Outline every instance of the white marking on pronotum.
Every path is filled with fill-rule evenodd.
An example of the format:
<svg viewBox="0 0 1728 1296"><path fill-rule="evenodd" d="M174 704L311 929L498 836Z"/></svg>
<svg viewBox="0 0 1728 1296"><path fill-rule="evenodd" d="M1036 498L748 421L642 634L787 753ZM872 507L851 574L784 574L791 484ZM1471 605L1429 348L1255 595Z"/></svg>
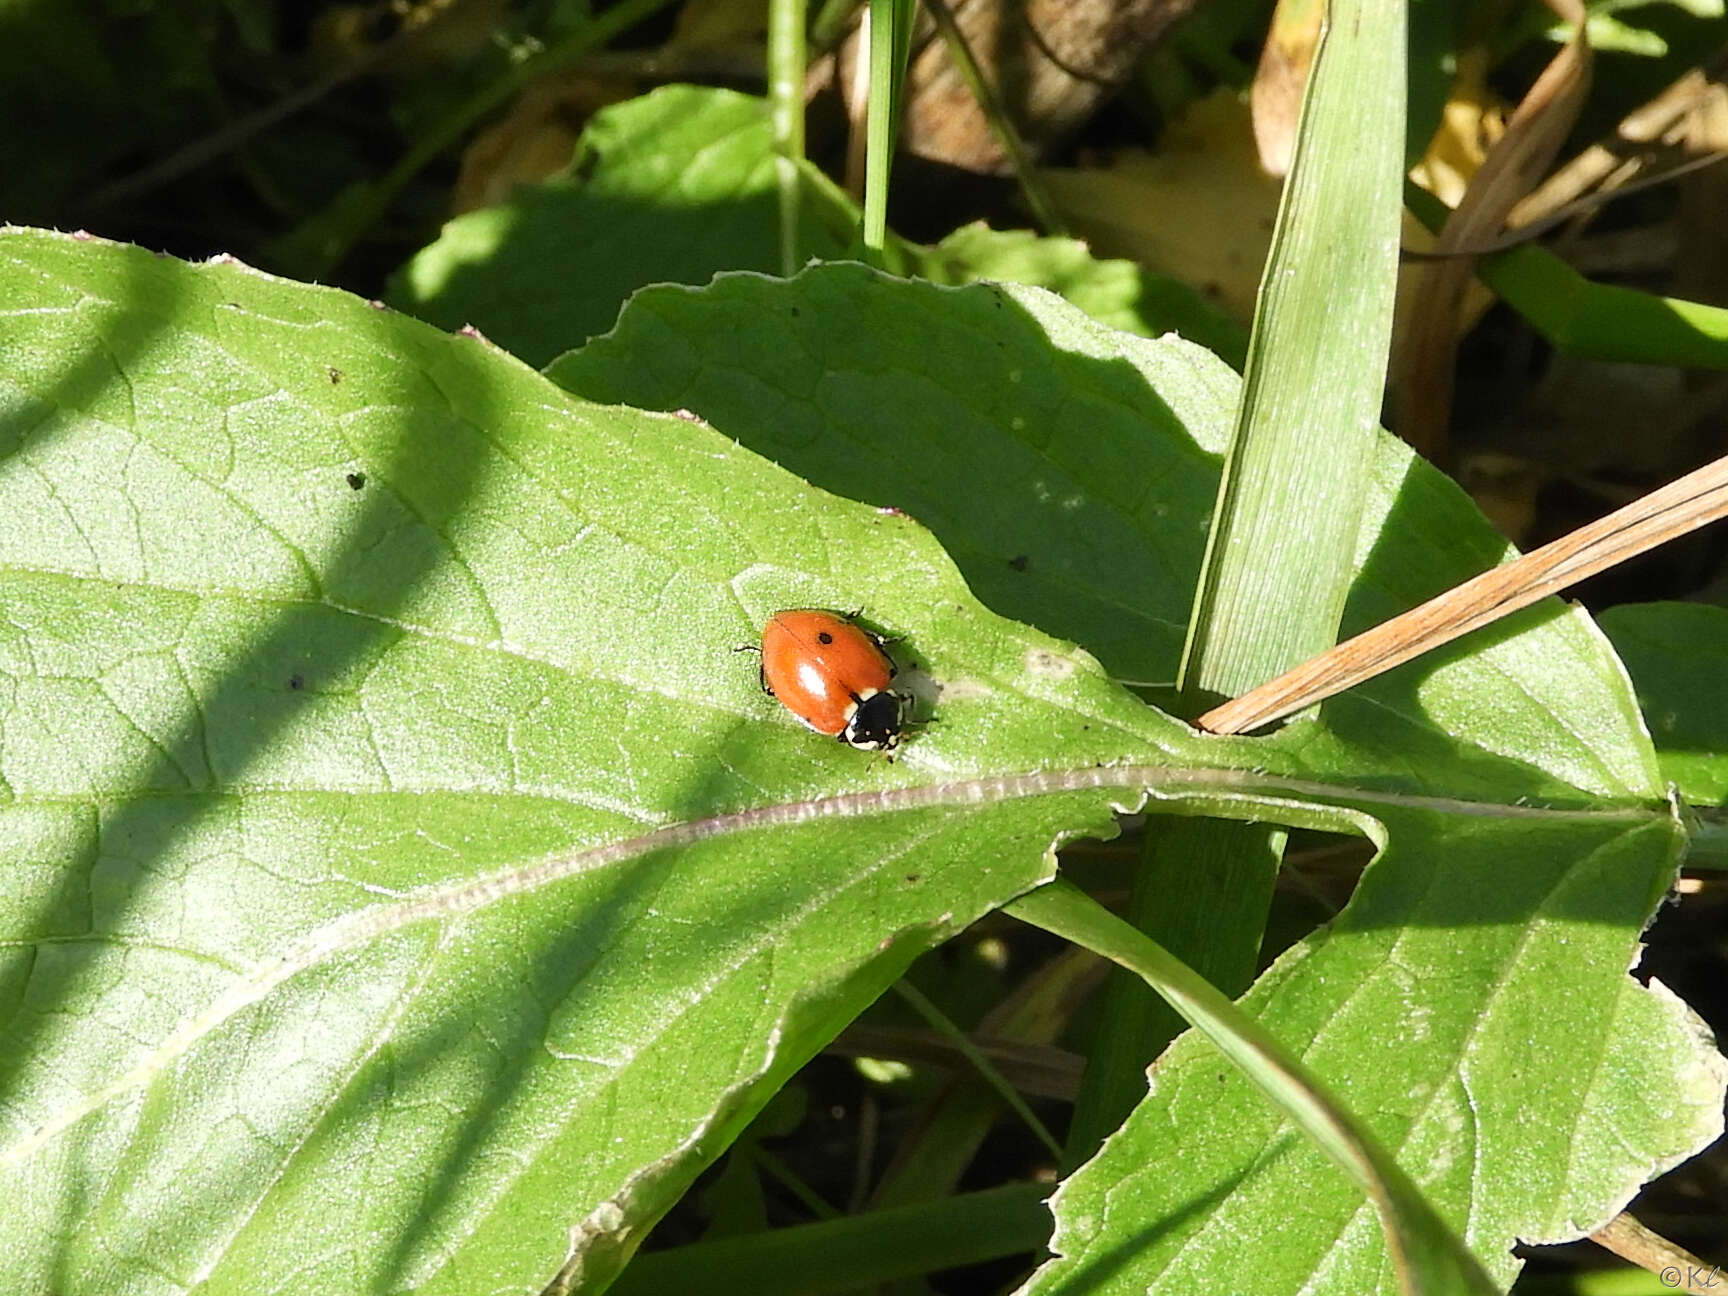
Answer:
<svg viewBox="0 0 1728 1296"><path fill-rule="evenodd" d="M1266 802L1280 799L1327 803L1347 812L1353 806L1378 804L1477 816L1517 818L1650 819L1652 807L1624 807L1608 810L1565 810L1414 796L1238 771L1124 765L991 776L938 785L844 794L819 800L777 804L669 826L599 846L557 852L474 879L448 883L346 914L310 932L274 962L258 968L223 991L202 1011L187 1018L127 1071L70 1103L47 1122L0 1150L0 1167L24 1160L55 1136L125 1092L142 1087L204 1037L296 975L334 954L420 922L471 914L491 904L660 850L686 847L732 833L944 806L961 806L1105 788L1131 789L1143 795L1139 804L1115 804L1117 811L1132 813L1146 800L1252 800L1260 804L1255 819L1269 819Z"/></svg>

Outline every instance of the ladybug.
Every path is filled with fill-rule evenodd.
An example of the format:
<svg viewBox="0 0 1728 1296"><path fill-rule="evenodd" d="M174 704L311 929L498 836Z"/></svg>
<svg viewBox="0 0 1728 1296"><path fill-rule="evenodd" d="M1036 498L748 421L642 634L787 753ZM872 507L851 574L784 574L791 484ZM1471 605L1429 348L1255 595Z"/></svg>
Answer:
<svg viewBox="0 0 1728 1296"><path fill-rule="evenodd" d="M764 626L761 647L761 685L809 728L863 750L890 751L901 741L906 724L907 699L890 688L896 669L880 641L849 618L825 610L797 609L775 612Z"/></svg>

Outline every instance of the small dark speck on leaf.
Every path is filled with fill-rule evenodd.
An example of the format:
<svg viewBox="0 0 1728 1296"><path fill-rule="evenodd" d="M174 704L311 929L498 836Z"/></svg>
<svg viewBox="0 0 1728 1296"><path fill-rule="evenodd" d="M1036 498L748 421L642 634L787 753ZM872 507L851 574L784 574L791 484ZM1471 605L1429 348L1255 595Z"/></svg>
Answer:
<svg viewBox="0 0 1728 1296"><path fill-rule="evenodd" d="M921 875L916 873L912 873L905 875L905 881L910 884L915 884L921 879Z"/></svg>
<svg viewBox="0 0 1728 1296"><path fill-rule="evenodd" d="M352 472L346 475L346 480L350 488L357 491L363 489L366 483L366 477L364 473L358 472Z"/></svg>
<svg viewBox="0 0 1728 1296"><path fill-rule="evenodd" d="M295 673L289 676L287 683L288 688L292 691L299 691L303 689L305 685L304 677L299 673Z"/></svg>
<svg viewBox="0 0 1728 1296"><path fill-rule="evenodd" d="M1021 554L1013 557L1008 560L1008 564L1015 572L1024 572L1029 569L1030 561L1029 555Z"/></svg>
<svg viewBox="0 0 1728 1296"><path fill-rule="evenodd" d="M344 376L343 371L336 367L332 366L328 368L329 381L333 384L338 384L343 380Z"/></svg>
<svg viewBox="0 0 1728 1296"><path fill-rule="evenodd" d="M797 305L790 306L790 312L793 317L799 317L801 313L800 309Z"/></svg>

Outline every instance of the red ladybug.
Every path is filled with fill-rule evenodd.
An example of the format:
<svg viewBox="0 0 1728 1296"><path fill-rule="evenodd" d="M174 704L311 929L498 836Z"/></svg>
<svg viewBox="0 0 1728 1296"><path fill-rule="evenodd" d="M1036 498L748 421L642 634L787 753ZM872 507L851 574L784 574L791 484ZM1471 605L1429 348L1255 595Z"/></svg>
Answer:
<svg viewBox="0 0 1728 1296"><path fill-rule="evenodd" d="M906 700L890 688L896 669L879 640L847 618L824 610L799 609L776 612L764 626L761 649L761 680L764 691L780 700L806 727L864 750L890 751L900 742L906 725Z"/></svg>

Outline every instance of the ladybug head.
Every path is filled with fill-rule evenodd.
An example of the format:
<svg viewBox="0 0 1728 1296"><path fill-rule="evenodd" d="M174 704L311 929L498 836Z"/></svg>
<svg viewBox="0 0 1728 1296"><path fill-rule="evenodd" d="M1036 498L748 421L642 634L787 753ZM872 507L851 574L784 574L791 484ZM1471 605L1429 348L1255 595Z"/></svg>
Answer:
<svg viewBox="0 0 1728 1296"><path fill-rule="evenodd" d="M857 703L844 730L837 736L843 741L862 750L890 751L900 743L905 725L904 700L893 692L885 690L873 693Z"/></svg>

